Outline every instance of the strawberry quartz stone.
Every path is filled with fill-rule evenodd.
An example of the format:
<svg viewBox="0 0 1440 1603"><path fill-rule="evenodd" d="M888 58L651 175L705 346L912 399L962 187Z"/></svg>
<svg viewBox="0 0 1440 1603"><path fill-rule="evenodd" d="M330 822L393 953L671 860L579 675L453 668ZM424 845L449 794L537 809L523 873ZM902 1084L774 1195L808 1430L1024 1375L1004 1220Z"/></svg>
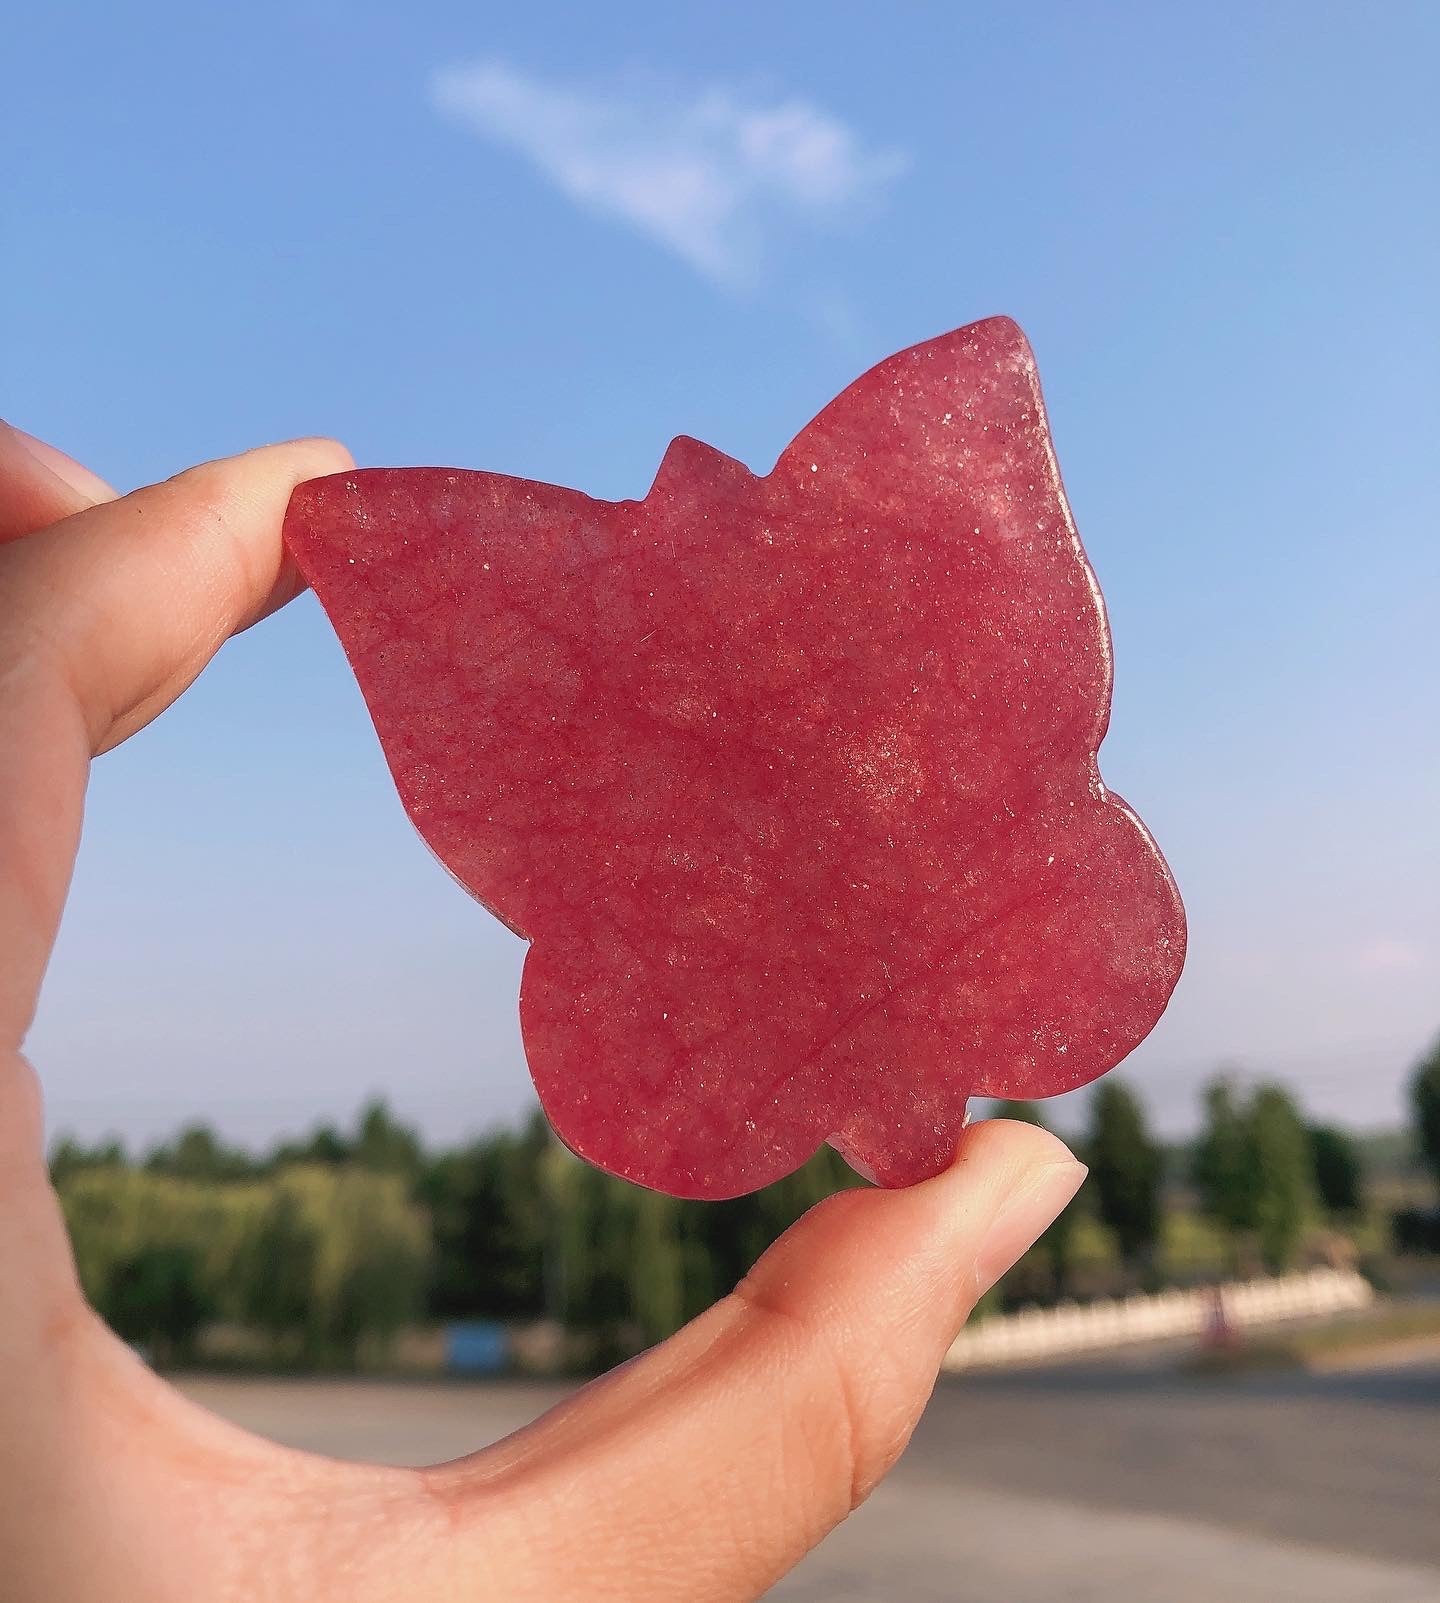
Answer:
<svg viewBox="0 0 1440 1603"><path fill-rule="evenodd" d="M1154 1026L1182 969L1183 907L1153 840L1096 769L1110 708L1111 654L1103 603L1063 495L1030 348L1013 322L993 318L907 350L877 365L819 413L763 477L695 439L674 440L645 499L613 502L492 472L363 469L301 485L290 504L285 536L346 648L410 819L459 883L529 943L519 1006L529 1066L548 1118L569 1148L615 1175L685 1198L727 1198L777 1180L829 1140L859 1172L886 1186L916 1182L950 1163L971 1096L1037 1098L1082 1086L1120 1061Z"/></svg>

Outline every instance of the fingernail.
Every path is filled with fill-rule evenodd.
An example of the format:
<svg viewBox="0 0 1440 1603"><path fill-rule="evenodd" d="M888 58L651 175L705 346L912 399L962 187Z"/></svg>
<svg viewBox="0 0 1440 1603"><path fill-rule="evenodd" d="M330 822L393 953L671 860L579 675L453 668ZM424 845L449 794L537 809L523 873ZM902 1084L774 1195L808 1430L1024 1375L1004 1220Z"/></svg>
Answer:
<svg viewBox="0 0 1440 1603"><path fill-rule="evenodd" d="M1068 1161L1045 1166L1022 1179L1014 1192L1001 1205L987 1229L975 1261L978 1288L983 1294L1031 1247L1073 1199L1089 1170L1078 1162Z"/></svg>
<svg viewBox="0 0 1440 1603"><path fill-rule="evenodd" d="M10 423L0 419L0 424L22 451L78 495L91 505L114 499L114 492L104 481L63 452Z"/></svg>

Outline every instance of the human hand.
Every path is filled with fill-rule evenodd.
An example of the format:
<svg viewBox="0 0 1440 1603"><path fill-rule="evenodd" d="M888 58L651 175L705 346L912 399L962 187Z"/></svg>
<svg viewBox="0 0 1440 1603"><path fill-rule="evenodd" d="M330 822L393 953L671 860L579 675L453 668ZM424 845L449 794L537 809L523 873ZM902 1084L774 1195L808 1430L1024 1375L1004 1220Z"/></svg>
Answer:
<svg viewBox="0 0 1440 1603"><path fill-rule="evenodd" d="M994 1121L968 1127L950 1171L905 1191L850 1190L817 1206L769 1251L738 1289L663 1345L591 1385L515 1437L454 1463L420 1471L333 1462L259 1440L192 1405L146 1368L85 1305L45 1164L39 1084L21 1052L71 877L90 759L133 734L181 694L227 637L287 601L300 588L279 536L292 486L350 465L341 446L305 440L206 465L120 499L70 459L0 424L0 1488L0 1595L6 1603L380 1603L462 1599L722 1603L757 1597L865 1497L901 1453L931 1390L941 1358L979 1295L1034 1241L1074 1193L1085 1173L1054 1137L1027 1125Z"/></svg>

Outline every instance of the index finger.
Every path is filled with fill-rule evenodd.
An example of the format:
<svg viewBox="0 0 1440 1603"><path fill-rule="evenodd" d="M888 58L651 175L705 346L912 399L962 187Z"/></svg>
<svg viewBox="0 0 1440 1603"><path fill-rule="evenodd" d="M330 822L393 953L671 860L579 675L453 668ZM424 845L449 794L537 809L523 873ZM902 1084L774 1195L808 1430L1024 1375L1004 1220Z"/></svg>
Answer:
<svg viewBox="0 0 1440 1603"><path fill-rule="evenodd" d="M114 491L104 481L64 453L0 419L0 544L48 526L89 506L114 499Z"/></svg>
<svg viewBox="0 0 1440 1603"><path fill-rule="evenodd" d="M78 512L36 536L0 545L0 952L0 1045L16 1045L27 1025L61 910L77 843L88 760L149 722L189 685L225 639L295 592L299 581L284 554L281 531L290 492L302 480L344 469L351 461L343 447L327 440L303 440L204 465L165 482Z"/></svg>

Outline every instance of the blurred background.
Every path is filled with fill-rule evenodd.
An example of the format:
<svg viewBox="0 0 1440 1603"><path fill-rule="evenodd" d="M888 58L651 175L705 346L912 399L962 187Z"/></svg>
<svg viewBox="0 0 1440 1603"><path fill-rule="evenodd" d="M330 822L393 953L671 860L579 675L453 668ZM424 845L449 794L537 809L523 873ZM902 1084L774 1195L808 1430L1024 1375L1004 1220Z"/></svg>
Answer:
<svg viewBox="0 0 1440 1603"><path fill-rule="evenodd" d="M775 1595L836 1599L1192 1596L1397 1600L1440 1596L1440 1219L1440 668L1432 621L1440 588L1436 8L1433 4L576 6L309 0L224 7L57 1L6 24L0 412L127 489L208 457L298 433L337 434L364 464L484 466L618 497L643 495L671 435L695 434L763 472L802 423L866 366L903 346L996 311L1017 317L1036 348L1073 510L1110 605L1118 678L1103 771L1152 826L1187 897L1192 955L1168 1015L1116 1077L1036 1112L1082 1146L1093 1173L1076 1207L991 1297L897 1477ZM684 1205L609 1181L557 1151L534 1112L514 1008L523 947L452 885L405 822L353 680L310 598L230 645L177 709L97 766L75 891L30 1049L45 1078L55 1169L88 1290L115 1326L219 1409L287 1439L354 1456L434 1459L513 1428L586 1373L665 1333L732 1284L775 1233L849 1174L827 1154L771 1191L725 1206ZM1056 1472L1056 1433L1079 1471Z"/></svg>

